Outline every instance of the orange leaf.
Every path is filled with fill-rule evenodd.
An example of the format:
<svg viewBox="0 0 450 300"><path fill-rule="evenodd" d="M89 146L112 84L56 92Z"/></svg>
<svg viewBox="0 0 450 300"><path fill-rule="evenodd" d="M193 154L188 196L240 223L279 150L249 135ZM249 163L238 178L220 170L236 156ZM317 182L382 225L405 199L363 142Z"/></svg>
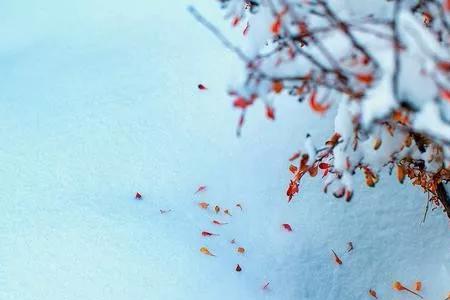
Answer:
<svg viewBox="0 0 450 300"><path fill-rule="evenodd" d="M295 174L297 171L299 169L295 166L291 164L289 167L289 169L291 172Z"/></svg>
<svg viewBox="0 0 450 300"><path fill-rule="evenodd" d="M282 82L277 80L278 81L273 81L272 86L272 90L276 93L278 94L281 93L284 87L283 83Z"/></svg>
<svg viewBox="0 0 450 300"><path fill-rule="evenodd" d="M201 247L200 250L200 252L204 254L205 255L212 256L216 256L210 252L208 248L204 247Z"/></svg>
<svg viewBox="0 0 450 300"><path fill-rule="evenodd" d="M339 133L335 132L331 137L325 144L328 146L332 147L332 146L336 145L339 140L339 139L341 136Z"/></svg>
<svg viewBox="0 0 450 300"><path fill-rule="evenodd" d="M398 165L397 168L397 178L400 183L403 184L405 177L405 171L403 167L404 166Z"/></svg>
<svg viewBox="0 0 450 300"><path fill-rule="evenodd" d="M342 265L342 261L337 255L334 250L331 250L333 254L335 262L337 263L335 264Z"/></svg>
<svg viewBox="0 0 450 300"><path fill-rule="evenodd" d="M317 93L314 89L311 94L309 100L309 105L310 107L313 111L318 113L321 114L325 113L329 108L330 106L330 104L322 104L317 102Z"/></svg>
<svg viewBox="0 0 450 300"><path fill-rule="evenodd" d="M415 292L416 291L421 291L422 287L422 285L421 281L416 281L414 285Z"/></svg>
<svg viewBox="0 0 450 300"><path fill-rule="evenodd" d="M382 143L382 142L381 138L376 138L373 143L373 148L374 150L378 150L380 147Z"/></svg>
<svg viewBox="0 0 450 300"><path fill-rule="evenodd" d="M444 0L443 3L443 7L445 11L449 12L450 10L450 0ZM449 293L449 297L450 299L450 295Z"/></svg>
<svg viewBox="0 0 450 300"><path fill-rule="evenodd" d="M299 184L296 182L291 180L287 190L286 193L286 194L288 197L288 202L290 202L295 194L298 193L299 189Z"/></svg>
<svg viewBox="0 0 450 300"><path fill-rule="evenodd" d="M299 152L297 152L293 154L289 159L289 161L293 161L300 157L301 153Z"/></svg>
<svg viewBox="0 0 450 300"><path fill-rule="evenodd" d="M318 166L316 165L317 166L312 166L308 171L311 177L315 177L317 175L318 171Z"/></svg>
<svg viewBox="0 0 450 300"><path fill-rule="evenodd" d="M220 221L214 220L211 222L216 225L225 225L229 223L218 222Z"/></svg>
<svg viewBox="0 0 450 300"><path fill-rule="evenodd" d="M231 24L233 27L238 25L239 21L240 23L240 18L237 16L235 16L232 20Z"/></svg>
<svg viewBox="0 0 450 300"><path fill-rule="evenodd" d="M281 17L279 16L277 16L275 20L271 25L270 29L273 34L279 34L279 33L281 29Z"/></svg>
<svg viewBox="0 0 450 300"><path fill-rule="evenodd" d="M266 108L266 116L268 119L275 120L275 115L274 108L270 106L267 105Z"/></svg>
<svg viewBox="0 0 450 300"><path fill-rule="evenodd" d="M204 202L200 202L198 205L203 209L207 209L209 205L208 203Z"/></svg>
<svg viewBox="0 0 450 300"><path fill-rule="evenodd" d="M235 99L233 103L233 106L239 108L244 109L251 105L253 103L250 101L248 101L242 97L239 97Z"/></svg>
<svg viewBox="0 0 450 300"><path fill-rule="evenodd" d="M356 75L356 79L360 82L368 85L372 84L374 80L374 76L370 73L361 73Z"/></svg>
<svg viewBox="0 0 450 300"><path fill-rule="evenodd" d="M407 291L419 297L419 298L423 298L422 296L415 292L403 286L399 281L395 281L393 284L393 289L399 291Z"/></svg>
<svg viewBox="0 0 450 300"><path fill-rule="evenodd" d="M445 72L450 72L450 61L439 61L437 64L437 68L442 71Z"/></svg>
<svg viewBox="0 0 450 300"><path fill-rule="evenodd" d="M449 102L450 102L450 90L446 90L442 89L440 92L440 97L445 100Z"/></svg>

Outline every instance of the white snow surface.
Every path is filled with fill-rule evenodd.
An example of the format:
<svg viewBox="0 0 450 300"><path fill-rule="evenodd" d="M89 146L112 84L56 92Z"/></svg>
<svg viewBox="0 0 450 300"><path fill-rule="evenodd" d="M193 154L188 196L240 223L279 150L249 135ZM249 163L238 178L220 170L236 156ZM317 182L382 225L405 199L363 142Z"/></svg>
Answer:
<svg viewBox="0 0 450 300"><path fill-rule="evenodd" d="M241 75L241 63L186 12L187 1L140 0L120 1L115 0L41 1L17 0L0 2L0 63L3 76L0 82L0 123L1 137L0 300L103 299L369 299L368 289L375 289L380 299L415 299L413 295L394 291L391 286L395 279L410 287L416 279L423 281L425 299L443 299L450 290L450 240L448 219L438 210L429 212L426 222L421 224L427 196L407 184L400 186L394 178L384 173L375 189L367 188L360 177L353 184L355 196L350 204L321 193L320 179L306 179L302 182L300 194L288 205L284 191L290 178L287 158L303 145L306 133L311 133L316 139L330 137L333 120L312 115L306 106L291 101L277 102L277 121L266 121L262 103L248 112L242 138L235 138L235 127L238 116L225 92L227 84ZM211 20L226 28L215 2L195 1L195 5ZM197 207L199 200L230 208L233 217L212 214ZM342 267L334 264L330 249L335 250L343 261ZM198 250L205 245L218 257L203 256ZM210 238L200 237L204 229L221 235ZM230 223L220 227L210 224L213 218ZM193 195L200 184L207 185L207 192ZM294 230L288 233L280 228L282 223L289 223ZM246 248L246 254L238 255L234 249L238 245ZM355 250L346 254L346 243L353 241ZM137 190L144 196L140 202L133 198ZM200 82L209 89L201 92L196 88ZM242 266L242 273L234 272L237 262ZM168 214L160 214L159 209L173 209ZM268 291L260 289L266 282L270 282ZM230 239L236 239L237 245L230 245ZM240 202L243 212L234 206Z"/></svg>

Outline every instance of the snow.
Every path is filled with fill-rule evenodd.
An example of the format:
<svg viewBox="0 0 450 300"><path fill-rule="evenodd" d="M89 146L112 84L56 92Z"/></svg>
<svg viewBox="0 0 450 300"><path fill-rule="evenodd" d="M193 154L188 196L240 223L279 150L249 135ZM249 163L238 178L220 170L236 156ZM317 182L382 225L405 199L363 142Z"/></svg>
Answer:
<svg viewBox="0 0 450 300"><path fill-rule="evenodd" d="M370 288L375 289L381 299L415 299L409 295L392 291L391 284L396 279L409 286L417 279L423 282L426 299L443 299L450 290L450 242L448 222L440 211L430 211L425 223L421 224L427 196L409 185L400 186L393 178L384 173L376 189L367 188L360 177L353 182L354 198L349 204L323 193L320 179L308 179L302 182L300 195L288 204L284 193L290 177L287 158L304 144L306 133L321 141L333 133L325 131L335 120L313 115L306 106L290 101L277 101L275 123L265 120L263 103L248 111L241 139L235 137L235 126L238 116L225 92L228 83L241 75L241 63L186 12L187 1L129 1L81 0L76 2L18 0L0 3L1 21L0 62L3 75L0 84L0 119L1 137L0 299L68 299L365 299ZM219 216L197 207L199 200L230 208L233 217ZM194 3L209 19L221 25L221 13L213 3ZM229 240L233 239L247 250L244 256L238 255ZM218 257L203 256L198 250L205 245ZM343 266L334 265L331 248L343 259ZM199 235L202 230L220 233L218 237L204 238ZM221 227L211 225L213 217L230 223ZM280 228L282 223L289 223L294 230L288 233ZM201 184L207 185L207 192L193 195ZM345 253L348 241L353 241L355 250ZM206 92L196 89L199 82L207 86ZM136 192L143 194L142 200L133 199ZM243 272L233 271L238 262ZM268 281L269 291L260 289ZM173 210L161 215L159 209ZM243 212L234 206L240 202Z"/></svg>

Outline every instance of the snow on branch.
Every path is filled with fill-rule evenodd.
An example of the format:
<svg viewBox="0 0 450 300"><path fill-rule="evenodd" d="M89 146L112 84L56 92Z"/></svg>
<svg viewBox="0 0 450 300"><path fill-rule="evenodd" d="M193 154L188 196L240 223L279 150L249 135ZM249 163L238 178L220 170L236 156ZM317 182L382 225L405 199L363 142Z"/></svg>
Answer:
<svg viewBox="0 0 450 300"><path fill-rule="evenodd" d="M353 194L352 179L355 174L362 173L368 186L373 187L378 181L380 171L385 168L396 173L400 184L408 177L411 183L421 187L427 194L431 204L444 207L450 218L450 200L443 187L450 179L450 0L431 0L423 1L401 0L378 1L338 0L263 0L259 1L219 0L226 18L231 20L231 26L243 28L243 46L235 46L215 27L193 8L188 8L194 17L207 28L245 63L246 80L229 90L235 107L241 111L238 127L238 135L244 123L245 113L258 100L266 104L266 116L274 121L275 112L272 99L287 97L307 101L312 111L322 115L336 110L335 128L330 130L330 139L318 150L308 135L305 144L305 149L293 156L290 172L294 173L286 191L289 201L300 191L300 181L306 173L314 177L320 171L324 179L324 192L331 190L334 196L350 201Z"/></svg>

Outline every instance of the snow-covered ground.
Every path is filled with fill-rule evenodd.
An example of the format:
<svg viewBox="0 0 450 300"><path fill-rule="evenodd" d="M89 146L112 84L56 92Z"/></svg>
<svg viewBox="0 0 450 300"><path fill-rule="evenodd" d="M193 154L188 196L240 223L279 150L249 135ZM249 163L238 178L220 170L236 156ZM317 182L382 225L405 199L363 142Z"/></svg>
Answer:
<svg viewBox="0 0 450 300"><path fill-rule="evenodd" d="M277 103L277 120L271 123L265 119L263 106L250 111L241 139L235 137L237 117L225 92L227 83L234 80L241 72L238 60L186 12L187 1L140 0L120 1L116 0L42 1L17 0L0 2L0 137L0 300L86 299L368 299L368 289L376 289L380 299L415 299L413 295L392 291L392 281L398 280L410 287L415 280L423 281L425 299L444 299L450 289L450 236L448 221L440 211L431 211L425 224L421 224L426 198L418 189L399 185L385 174L376 189L368 189L360 179L353 202L348 204L321 193L322 185L318 180L306 180L298 197L288 205L284 191L289 178L287 158L301 145L308 131L317 139L330 135L317 125L319 119L298 103ZM216 23L221 24L221 14L214 3L197 0L196 6ZM199 200L229 208L233 216L216 215L198 207ZM341 267L332 262L331 248L344 260ZM204 238L199 234L204 230L219 233L218 237ZM207 246L217 257L204 256L198 250ZM210 224L213 218L230 223L221 227ZM206 192L194 195L195 190L204 183L208 187ZM281 230L282 223L292 224L293 232ZM198 92L197 83L206 84L208 91ZM243 256L234 251L238 245L246 248ZM353 241L354 251L346 253L348 241ZM133 198L137 190L144 196L140 202ZM243 272L234 271L238 262ZM260 289L269 281L269 290ZM161 215L159 209L173 211ZM244 210L234 206L239 202ZM235 238L237 245L228 243Z"/></svg>

